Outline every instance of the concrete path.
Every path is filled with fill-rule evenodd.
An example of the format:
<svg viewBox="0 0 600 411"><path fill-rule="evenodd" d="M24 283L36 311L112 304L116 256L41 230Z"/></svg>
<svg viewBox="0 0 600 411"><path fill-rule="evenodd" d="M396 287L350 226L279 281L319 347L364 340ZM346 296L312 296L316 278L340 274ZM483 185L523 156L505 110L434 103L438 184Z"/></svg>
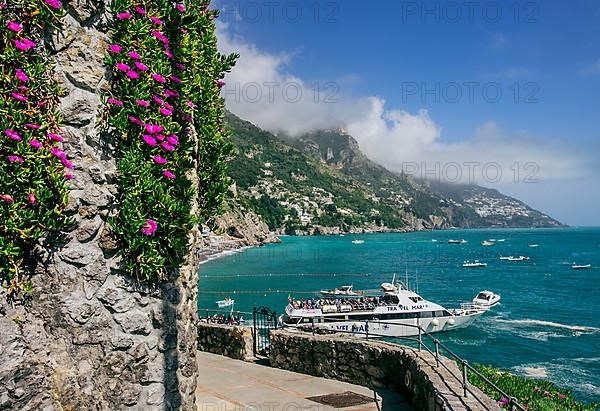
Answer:
<svg viewBox="0 0 600 411"><path fill-rule="evenodd" d="M337 393L353 392L373 399L373 391L367 388L338 381L314 377L273 368L259 364L240 361L204 352L197 352L199 373L196 395L198 411L205 411L332 411L336 410L377 411L378 407L374 402L342 408L335 408L312 401L306 398ZM378 405L382 411L413 411L412 406L399 394L389 391L377 390Z"/></svg>

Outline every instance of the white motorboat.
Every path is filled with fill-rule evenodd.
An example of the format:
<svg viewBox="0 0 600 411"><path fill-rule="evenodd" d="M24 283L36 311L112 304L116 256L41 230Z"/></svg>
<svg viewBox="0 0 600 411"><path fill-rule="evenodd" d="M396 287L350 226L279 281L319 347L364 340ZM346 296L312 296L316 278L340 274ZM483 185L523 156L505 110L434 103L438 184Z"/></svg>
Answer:
<svg viewBox="0 0 600 411"><path fill-rule="evenodd" d="M574 263L573 262L572 269L587 269L592 268L591 264L582 265L578 265Z"/></svg>
<svg viewBox="0 0 600 411"><path fill-rule="evenodd" d="M482 244L480 245L485 246L493 246L495 245L495 241L488 240L486 240L480 243Z"/></svg>
<svg viewBox="0 0 600 411"><path fill-rule="evenodd" d="M500 256L499 259L502 260L507 261L515 257L509 256Z"/></svg>
<svg viewBox="0 0 600 411"><path fill-rule="evenodd" d="M540 246L537 244L529 244L528 247L532 248L536 248Z"/></svg>
<svg viewBox="0 0 600 411"><path fill-rule="evenodd" d="M501 297L499 295L487 290L485 290L478 293L476 297L472 299L472 303L483 308L488 309L496 305L500 302Z"/></svg>
<svg viewBox="0 0 600 411"><path fill-rule="evenodd" d="M472 262L468 261L465 261L462 266L465 268L483 268L487 267L487 263L483 263L478 260L476 260Z"/></svg>
<svg viewBox="0 0 600 411"><path fill-rule="evenodd" d="M342 286L333 290L321 290L320 292L323 297L328 298L355 298L364 296L364 291L357 291L353 290L353 285L345 285L347 286Z"/></svg>
<svg viewBox="0 0 600 411"><path fill-rule="evenodd" d="M234 300L228 297L223 300L217 301L216 303L219 308L224 308L233 306L235 302Z"/></svg>
<svg viewBox="0 0 600 411"><path fill-rule="evenodd" d="M468 243L468 241L464 239L460 240L455 240L451 239L447 241L447 244L464 244Z"/></svg>
<svg viewBox="0 0 600 411"><path fill-rule="evenodd" d="M511 261L515 262L522 261L530 260L530 257L526 256L520 256L516 257L512 256L507 256L509 257L500 257L500 260Z"/></svg>
<svg viewBox="0 0 600 411"><path fill-rule="evenodd" d="M428 332L443 332L467 327L488 310L472 303L462 304L460 308L450 309L424 299L418 294L396 281L395 276L391 283L383 283L379 294L356 299L350 298L295 300L291 299L280 319L281 324L288 327L309 326L350 333L356 336L363 337L367 335L381 337L397 337L414 336L419 334L419 326Z"/></svg>
<svg viewBox="0 0 600 411"><path fill-rule="evenodd" d="M352 244L357 244L355 245L362 244L366 241L362 240L352 240Z"/></svg>

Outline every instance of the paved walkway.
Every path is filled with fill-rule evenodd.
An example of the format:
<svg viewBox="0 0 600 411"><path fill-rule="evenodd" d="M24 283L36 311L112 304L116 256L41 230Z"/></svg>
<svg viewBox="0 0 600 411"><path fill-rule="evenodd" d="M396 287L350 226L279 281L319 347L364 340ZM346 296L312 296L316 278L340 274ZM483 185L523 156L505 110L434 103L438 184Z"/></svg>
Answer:
<svg viewBox="0 0 600 411"><path fill-rule="evenodd" d="M364 387L332 380L314 377L273 368L259 364L240 361L204 352L197 352L199 373L196 395L199 411L330 411L338 410L349 411L377 411L378 408L374 401L365 404L339 408L335 408L312 401L306 398L337 393L353 392L373 399L373 391ZM378 405L382 411L413 411L412 406L399 394L378 389L377 394Z"/></svg>

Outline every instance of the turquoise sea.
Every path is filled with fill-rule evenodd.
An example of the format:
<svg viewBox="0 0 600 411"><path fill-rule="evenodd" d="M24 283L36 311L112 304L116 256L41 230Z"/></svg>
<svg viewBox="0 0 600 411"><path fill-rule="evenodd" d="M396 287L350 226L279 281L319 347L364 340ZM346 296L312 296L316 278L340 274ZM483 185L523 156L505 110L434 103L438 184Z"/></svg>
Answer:
<svg viewBox="0 0 600 411"><path fill-rule="evenodd" d="M352 283L356 289L377 289L381 283L390 281L394 272L398 272L403 281L407 275L411 287L425 298L449 307L471 300L479 290L488 289L502 295L502 302L469 328L438 335L443 342L468 361L489 364L521 374L542 376L572 390L578 399L600 401L600 228L564 228L566 229L456 230L412 233L355 235L320 237L282 237L282 243L244 250L240 253L213 260L201 266L199 277L199 300L200 316L205 308L216 309L216 301L228 296L236 299L235 310L251 312L254 306L266 305L282 314L290 291L298 298L311 296L310 292ZM475 259L488 263L488 267L480 269L462 268L463 261ZM518 262L500 261L500 255L531 256L531 260ZM586 270L571 270L572 263L593 265ZM487 247L479 243L489 239L496 239L496 245ZM467 240L467 244L446 244L448 239ZM365 240L364 244L352 244L353 239Z"/></svg>

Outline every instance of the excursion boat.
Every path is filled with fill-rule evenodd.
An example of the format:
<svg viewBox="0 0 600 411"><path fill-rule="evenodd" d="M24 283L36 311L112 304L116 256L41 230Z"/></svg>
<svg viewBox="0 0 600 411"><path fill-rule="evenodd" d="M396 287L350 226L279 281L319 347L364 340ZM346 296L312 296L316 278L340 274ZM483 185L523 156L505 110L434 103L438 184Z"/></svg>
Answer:
<svg viewBox="0 0 600 411"><path fill-rule="evenodd" d="M224 308L229 307L234 305L235 301L232 299L228 297L223 300L217 301L216 303L219 308Z"/></svg>
<svg viewBox="0 0 600 411"><path fill-rule="evenodd" d="M485 246L493 246L495 245L495 241L488 240L486 240L480 243L482 244L480 245Z"/></svg>
<svg viewBox="0 0 600 411"><path fill-rule="evenodd" d="M499 303L501 298L499 295L487 290L485 290L478 293L476 297L472 300L473 304L482 307L482 308L489 309Z"/></svg>
<svg viewBox="0 0 600 411"><path fill-rule="evenodd" d="M582 265L578 265L574 263L573 262L572 269L587 269L592 268L591 264Z"/></svg>
<svg viewBox="0 0 600 411"><path fill-rule="evenodd" d="M530 257L526 256L521 256L517 257L511 256L505 257L501 256L500 259L500 260L511 261L523 261L530 260Z"/></svg>
<svg viewBox="0 0 600 411"><path fill-rule="evenodd" d="M355 244L362 244L366 241L362 240L352 240L352 243Z"/></svg>
<svg viewBox="0 0 600 411"><path fill-rule="evenodd" d="M396 282L395 275L392 283L381 283L381 294L360 298L305 300L295 301L291 299L280 319L281 324L288 327L311 326L341 332L347 332L359 336L370 335L380 337L402 337L419 335L418 325L430 333L448 331L467 327L488 310L472 303L461 304L461 308L449 309L424 299L418 294L410 290L400 282Z"/></svg>
<svg viewBox="0 0 600 411"><path fill-rule="evenodd" d="M355 298L365 296L363 291L353 291L353 285L345 285L347 286L342 286L333 290L321 290L320 292L323 297L328 298L336 298L340 297L345 298Z"/></svg>
<svg viewBox="0 0 600 411"><path fill-rule="evenodd" d="M483 268L487 267L487 263L483 263L478 260L473 261L475 262L466 261L463 263L463 267L468 268Z"/></svg>
<svg viewBox="0 0 600 411"><path fill-rule="evenodd" d="M468 241L464 239L460 240L455 240L451 239L447 241L447 244L464 244L468 243Z"/></svg>

